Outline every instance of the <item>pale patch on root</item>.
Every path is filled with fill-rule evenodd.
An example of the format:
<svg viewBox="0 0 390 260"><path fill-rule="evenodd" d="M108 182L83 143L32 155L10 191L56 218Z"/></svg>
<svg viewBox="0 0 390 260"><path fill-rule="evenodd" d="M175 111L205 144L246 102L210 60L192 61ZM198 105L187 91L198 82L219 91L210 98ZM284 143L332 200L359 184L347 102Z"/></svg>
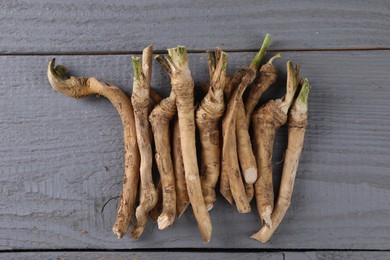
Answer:
<svg viewBox="0 0 390 260"><path fill-rule="evenodd" d="M174 220L174 216L168 213L164 212L159 216L157 220L158 228L161 230L163 230L171 226Z"/></svg>
<svg viewBox="0 0 390 260"><path fill-rule="evenodd" d="M249 184L254 184L256 182L257 178L257 169L252 167L252 168L247 169L244 173L245 182Z"/></svg>
<svg viewBox="0 0 390 260"><path fill-rule="evenodd" d="M261 218L263 223L263 225L265 225L271 229L272 227L272 220L271 218L272 210L270 206L266 207L266 208L265 212L261 214Z"/></svg>

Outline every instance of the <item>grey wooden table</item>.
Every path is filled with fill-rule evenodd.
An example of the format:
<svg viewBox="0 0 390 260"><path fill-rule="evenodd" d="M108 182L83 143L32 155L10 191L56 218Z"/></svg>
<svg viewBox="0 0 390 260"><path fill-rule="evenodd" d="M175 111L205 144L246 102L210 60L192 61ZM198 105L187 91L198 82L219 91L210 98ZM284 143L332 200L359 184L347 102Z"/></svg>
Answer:
<svg viewBox="0 0 390 260"><path fill-rule="evenodd" d="M233 1L180 1L174 0L132 1L52 0L20 1L0 1L0 259L46 258L115 259L253 259L390 259L390 2L386 0L368 1ZM311 79L310 120L290 210L269 244L262 245L248 237L260 226L256 211L242 215L220 198L211 213L214 229L212 242L206 246L202 244L193 215L189 211L168 230L162 232L150 223L142 238L136 242L127 236L119 241L111 231L121 187L123 163L122 130L118 116L107 100L92 97L79 101L64 97L51 89L46 77L46 65L53 56L78 76L94 76L117 85L130 94L132 71L130 55L138 54L148 44L153 43L157 53L181 43L190 49L190 64L196 83L207 79L207 63L204 51L219 46L230 53L228 70L232 72L249 63L266 32L270 33L273 40L268 56L282 50L284 57L276 63L281 75L276 86L263 100L282 96L285 79L285 63L289 58L302 65L302 74ZM286 144L286 128L277 133L274 156L276 185L281 171L280 159ZM165 96L169 90L169 81L161 69L154 64L153 86Z"/></svg>

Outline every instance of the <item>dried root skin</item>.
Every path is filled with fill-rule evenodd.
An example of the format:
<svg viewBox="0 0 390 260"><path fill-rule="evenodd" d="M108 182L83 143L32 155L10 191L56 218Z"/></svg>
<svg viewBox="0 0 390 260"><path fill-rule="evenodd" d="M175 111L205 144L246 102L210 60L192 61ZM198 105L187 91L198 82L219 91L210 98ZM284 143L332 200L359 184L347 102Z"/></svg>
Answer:
<svg viewBox="0 0 390 260"><path fill-rule="evenodd" d="M168 98L164 99L154 108L149 117L150 123L151 123L154 136L156 151L156 155L155 157L160 175L160 179L162 186L162 210L161 214L158 218L157 221L159 229L166 229L172 225L176 214L176 201L175 180L171 155L170 138L170 133L169 128L170 122L176 113L176 100L175 96L172 92Z"/></svg>
<svg viewBox="0 0 390 260"><path fill-rule="evenodd" d="M133 57L134 76L133 93L131 99L134 109L134 113L138 146L139 148L141 160L140 167L141 192L140 199L140 204L136 210L136 216L137 222L134 229L131 234L134 239L138 239L142 233L146 224L151 210L155 207L158 198L157 191L153 182L152 173L152 164L153 158L151 145L151 141L149 133L148 111L149 107L149 91L150 87L148 79L143 70L143 63L142 66L139 58ZM147 67L151 70L151 65Z"/></svg>
<svg viewBox="0 0 390 260"><path fill-rule="evenodd" d="M263 226L260 231L253 235L251 237L265 244L270 238L281 222L285 215L290 205L291 201L294 183L303 146L305 132L307 124L307 110L308 106L307 101L310 89L308 81L306 80L303 85L299 95L292 108L290 111L288 121L288 145L286 152L280 188L278 199L272 214L272 220L273 226L271 227Z"/></svg>
<svg viewBox="0 0 390 260"><path fill-rule="evenodd" d="M172 152L174 168L175 179L176 197L176 207L177 217L180 218L187 208L190 203L188 195L186 183L185 178L184 165L182 156L181 145L181 141L178 120L179 119L175 118L174 123L173 135L172 146L173 152Z"/></svg>
<svg viewBox="0 0 390 260"><path fill-rule="evenodd" d="M67 71L65 67L60 65L55 68L55 58L48 64L48 78L53 88L65 95L75 98L81 98L88 95L97 95L105 96L114 106L117 110L121 118L122 124L124 128L124 148L125 152L124 156L125 160L124 179L122 192L118 206L116 220L112 231L120 238L127 232L134 212L136 195L139 178L139 161L140 157L136 137L135 121L133 113L133 107L127 96L117 87L101 82L94 78L86 78L68 77L66 74Z"/></svg>
<svg viewBox="0 0 390 260"><path fill-rule="evenodd" d="M169 56L165 57L171 70L170 74L172 89L176 96L176 102L178 113L179 126L181 139L181 147L184 165L187 188L189 197L198 226L204 242L207 243L210 241L212 232L211 220L203 198L201 187L197 162L197 157L195 143L195 129L194 106L194 98L193 94L194 88L194 83L188 65L188 58L186 49L182 46L172 49L168 49Z"/></svg>
<svg viewBox="0 0 390 260"><path fill-rule="evenodd" d="M211 85L208 92L197 109L196 116L196 122L199 130L200 142L202 146L201 186L207 209L211 210L216 199L215 191L215 187L219 177L220 169L220 156L221 152L220 145L220 134L219 123L224 111L224 102L223 89L225 85L225 81L227 60L227 54L217 50L219 54L219 59L215 59L215 52L209 52L209 68Z"/></svg>
<svg viewBox="0 0 390 260"><path fill-rule="evenodd" d="M240 83L231 96L227 106L226 112L222 122L223 145L222 154L222 165L223 171L226 171L229 181L230 189L238 210L241 213L245 213L250 212L251 208L247 199L244 185L242 179L239 167L237 153L236 134L235 136L236 130L237 103L242 99L242 94L255 77L255 70L247 68L243 70L243 76Z"/></svg>

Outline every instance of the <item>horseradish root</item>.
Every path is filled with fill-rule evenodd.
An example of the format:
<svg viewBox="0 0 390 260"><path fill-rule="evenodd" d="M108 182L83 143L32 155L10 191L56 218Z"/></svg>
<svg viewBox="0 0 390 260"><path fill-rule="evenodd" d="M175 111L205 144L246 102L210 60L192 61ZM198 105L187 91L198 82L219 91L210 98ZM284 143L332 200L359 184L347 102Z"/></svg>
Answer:
<svg viewBox="0 0 390 260"><path fill-rule="evenodd" d="M287 65L287 87L286 94L283 98L269 101L266 105L258 109L253 116L253 124L256 149L256 155L258 170L258 178L255 184L255 193L257 206L262 224L266 224L270 229L272 226L271 214L273 210L274 202L274 196L272 180L272 154L275 135L277 129L286 122L288 110L293 100L297 87L297 77L292 62L288 60Z"/></svg>
<svg viewBox="0 0 390 260"><path fill-rule="evenodd" d="M138 57L132 57L134 71L133 92L131 99L133 105L135 118L137 142L138 144L140 155L140 183L140 203L136 210L136 224L130 235L136 240L142 234L148 219L150 211L155 207L158 197L152 176L152 162L153 158L149 130L148 114L149 104L150 81L152 56L152 47L151 45L144 49L142 63Z"/></svg>
<svg viewBox="0 0 390 260"><path fill-rule="evenodd" d="M216 199L215 187L219 177L220 169L221 152L220 145L220 132L219 123L224 111L224 95L223 90L225 85L225 81L227 62L227 53L223 52L219 49L215 52L208 52L209 69L210 77L210 86L208 91L198 108L196 114L196 122L199 130L200 142L202 146L201 161L201 185L203 194L207 209L211 210Z"/></svg>
<svg viewBox="0 0 390 260"><path fill-rule="evenodd" d="M173 149L172 153L174 168L175 179L176 197L176 207L177 217L180 218L187 208L190 203L186 183L182 153L181 148L181 142L179 125L178 118L175 116L173 129L172 148Z"/></svg>
<svg viewBox="0 0 390 260"><path fill-rule="evenodd" d="M66 67L59 65L55 67L55 59L52 59L48 66L48 71L47 73L49 81L55 90L67 96L75 98L81 98L90 95L97 95L106 97L111 102L118 112L120 116L124 130L124 153L125 163L123 188L118 207L116 221L113 227L113 231L120 239L127 232L133 215L139 178L139 165L140 159L136 136L135 123L132 104L128 98L120 89L115 86L99 81L95 78L81 78L72 76L68 77Z"/></svg>
<svg viewBox="0 0 390 260"><path fill-rule="evenodd" d="M160 175L160 179L162 186L162 211L157 221L159 229L165 229L171 226L176 216L176 202L175 179L171 155L170 136L169 125L170 127L170 122L177 112L176 107L176 98L173 92L171 92L170 96L164 99L154 108L149 117L149 120L152 126L154 137L156 153L155 157ZM164 62L160 57L156 57L160 62Z"/></svg>
<svg viewBox="0 0 390 260"><path fill-rule="evenodd" d="M283 219L290 205L292 196L295 179L302 150L304 141L304 137L307 124L308 98L310 87L307 78L303 83L300 92L289 113L288 122L288 145L286 151L278 199L272 214L272 228L267 226L263 226L260 231L253 235L251 237L263 243L268 241Z"/></svg>
<svg viewBox="0 0 390 260"><path fill-rule="evenodd" d="M194 98L193 94L194 88L194 84L188 64L188 57L187 52L184 46L179 46L176 48L168 49L168 56L165 57L171 71L170 75L171 81L172 89L176 96L176 102L178 113L178 117L181 141L181 147L183 159L186 183L189 197L200 232L205 243L210 242L212 231L211 220L204 201L201 188L195 143L195 130L194 107Z"/></svg>
<svg viewBox="0 0 390 260"><path fill-rule="evenodd" d="M246 88L255 77L255 70L247 68L242 71L244 71L244 75L241 79L241 81L237 88L233 91L226 109L226 112L222 122L222 134L223 138L222 159L222 167L227 173L231 193L236 204L237 210L241 213L246 213L251 211L250 205L246 196L245 187L243 183L239 167L237 153L236 134L236 126L237 104Z"/></svg>

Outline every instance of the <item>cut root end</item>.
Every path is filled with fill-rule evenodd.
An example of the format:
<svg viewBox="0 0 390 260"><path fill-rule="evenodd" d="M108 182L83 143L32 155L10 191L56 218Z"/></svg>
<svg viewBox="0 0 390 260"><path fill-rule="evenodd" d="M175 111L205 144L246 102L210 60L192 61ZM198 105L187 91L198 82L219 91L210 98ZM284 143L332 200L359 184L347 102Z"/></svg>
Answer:
<svg viewBox="0 0 390 260"><path fill-rule="evenodd" d="M252 184L256 182L257 178L257 169L255 168L251 168L247 169L244 173L245 182L249 184Z"/></svg>
<svg viewBox="0 0 390 260"><path fill-rule="evenodd" d="M173 224L174 220L174 216L170 214L166 213L162 213L158 218L157 222L159 230L163 230L170 227Z"/></svg>

